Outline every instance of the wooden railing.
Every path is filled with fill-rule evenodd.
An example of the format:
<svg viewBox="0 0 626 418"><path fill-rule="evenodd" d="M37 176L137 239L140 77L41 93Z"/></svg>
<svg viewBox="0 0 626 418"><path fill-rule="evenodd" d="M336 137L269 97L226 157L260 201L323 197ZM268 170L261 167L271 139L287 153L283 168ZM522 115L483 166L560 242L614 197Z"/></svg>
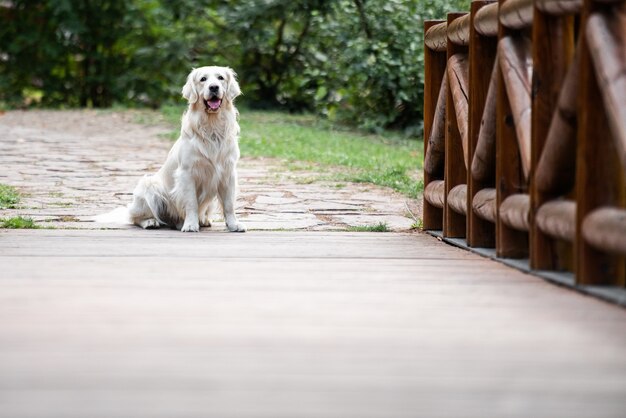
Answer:
<svg viewBox="0 0 626 418"><path fill-rule="evenodd" d="M470 247L495 247L497 256L504 258L529 258L530 268L538 270L568 270L574 272L577 284L624 286L626 279L626 50L626 0L502 0L494 1L472 1L470 13L449 13L446 21L426 21L425 26L425 93L424 229L441 230L445 238L464 238Z"/></svg>

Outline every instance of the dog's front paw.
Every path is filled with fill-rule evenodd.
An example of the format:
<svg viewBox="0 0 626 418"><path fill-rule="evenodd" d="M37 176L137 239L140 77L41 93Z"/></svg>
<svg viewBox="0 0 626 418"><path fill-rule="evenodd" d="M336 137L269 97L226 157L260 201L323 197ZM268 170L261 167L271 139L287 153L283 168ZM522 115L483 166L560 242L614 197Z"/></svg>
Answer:
<svg viewBox="0 0 626 418"><path fill-rule="evenodd" d="M181 232L198 232L199 230L199 224L197 223L184 223L181 229Z"/></svg>
<svg viewBox="0 0 626 418"><path fill-rule="evenodd" d="M236 221L234 222L225 224L230 232L246 232L246 228L244 224L240 222Z"/></svg>

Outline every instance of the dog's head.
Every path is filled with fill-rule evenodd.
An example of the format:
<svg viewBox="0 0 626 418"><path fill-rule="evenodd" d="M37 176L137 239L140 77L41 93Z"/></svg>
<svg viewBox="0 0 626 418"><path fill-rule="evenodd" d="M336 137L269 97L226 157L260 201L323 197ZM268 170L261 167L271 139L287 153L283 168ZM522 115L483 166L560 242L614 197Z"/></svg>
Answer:
<svg viewBox="0 0 626 418"><path fill-rule="evenodd" d="M236 74L232 69L227 67L206 66L192 70L182 90L182 96L188 100L189 104L197 106L201 105L208 114L219 112L224 103L229 104L233 102L235 98L241 94L240 88L236 78Z"/></svg>

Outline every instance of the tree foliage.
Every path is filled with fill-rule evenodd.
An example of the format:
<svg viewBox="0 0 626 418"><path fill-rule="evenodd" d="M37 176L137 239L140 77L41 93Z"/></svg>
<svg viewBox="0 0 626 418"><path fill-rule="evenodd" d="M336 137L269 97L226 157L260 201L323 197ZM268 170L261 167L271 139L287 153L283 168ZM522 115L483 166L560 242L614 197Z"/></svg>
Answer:
<svg viewBox="0 0 626 418"><path fill-rule="evenodd" d="M248 105L258 107L275 107L293 110L314 110L333 119L353 123L369 129L401 128L415 134L419 133L422 107L423 53L423 20L444 17L446 12L468 9L469 0L89 0L15 0L0 4L0 19L5 23L0 29L0 103L11 106L37 105L106 107L116 103L156 106L179 97L180 88L189 69L201 65L230 65L239 72Z"/></svg>

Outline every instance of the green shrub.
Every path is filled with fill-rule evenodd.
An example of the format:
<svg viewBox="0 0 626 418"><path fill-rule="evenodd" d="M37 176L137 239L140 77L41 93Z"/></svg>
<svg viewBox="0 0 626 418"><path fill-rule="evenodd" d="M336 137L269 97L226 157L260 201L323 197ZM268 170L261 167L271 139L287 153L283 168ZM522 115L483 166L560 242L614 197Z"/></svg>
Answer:
<svg viewBox="0 0 626 418"><path fill-rule="evenodd" d="M18 191L14 187L2 184L0 184L0 209L15 208L20 200L20 195Z"/></svg>
<svg viewBox="0 0 626 418"><path fill-rule="evenodd" d="M389 232L390 230L387 224L383 222L374 225L352 226L347 227L347 230L353 232Z"/></svg>
<svg viewBox="0 0 626 418"><path fill-rule="evenodd" d="M81 0L46 0L38 2L15 0L0 6L0 74L0 106L83 106L106 107L116 103L157 107L164 103L180 100L180 89L190 68L201 65L229 65L239 72L245 95L242 99L254 107L287 109L292 111L315 110L333 120L350 123L374 131L395 127L412 136L421 136L423 79L423 20L445 17L447 12L469 9L469 0L170 0L102 0L86 2Z"/></svg>
<svg viewBox="0 0 626 418"><path fill-rule="evenodd" d="M41 227L35 223L32 218L17 216L19 217L5 218L0 218L0 228L11 229L38 229Z"/></svg>

